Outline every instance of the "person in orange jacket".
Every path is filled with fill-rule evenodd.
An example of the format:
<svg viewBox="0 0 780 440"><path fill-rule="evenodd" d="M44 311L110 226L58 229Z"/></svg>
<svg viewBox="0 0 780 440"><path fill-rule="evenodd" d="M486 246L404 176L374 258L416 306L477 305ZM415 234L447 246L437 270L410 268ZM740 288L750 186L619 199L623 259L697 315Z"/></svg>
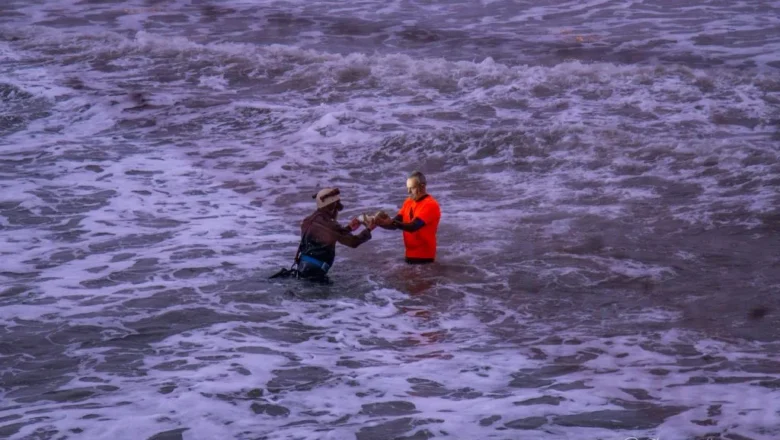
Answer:
<svg viewBox="0 0 780 440"><path fill-rule="evenodd" d="M408 176L406 183L407 191L409 195L395 217L383 216L377 216L375 220L376 225L384 229L403 231L403 238L405 249L405 262L412 264L420 264L431 263L435 261L437 250L437 231L441 215L440 207L436 199L431 195L427 193L427 182L425 176L419 171L415 171Z"/></svg>

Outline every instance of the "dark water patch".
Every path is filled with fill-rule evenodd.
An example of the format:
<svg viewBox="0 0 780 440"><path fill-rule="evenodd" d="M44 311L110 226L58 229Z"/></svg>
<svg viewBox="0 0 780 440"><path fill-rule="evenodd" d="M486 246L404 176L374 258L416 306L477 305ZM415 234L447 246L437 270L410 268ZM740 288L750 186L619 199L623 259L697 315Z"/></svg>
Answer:
<svg viewBox="0 0 780 440"><path fill-rule="evenodd" d="M686 358L678 358L676 362L678 366L685 367L701 367L709 365L721 363L727 361L727 358L723 357L713 356L709 355L705 355L700 357Z"/></svg>
<svg viewBox="0 0 780 440"><path fill-rule="evenodd" d="M46 236L50 239L55 242L73 243L77 243L85 240L84 235L88 234L90 231L86 229L73 229L63 232L57 233Z"/></svg>
<svg viewBox="0 0 780 440"><path fill-rule="evenodd" d="M299 391L308 391L318 386L323 385L332 377L332 372L322 367L305 366L286 370L273 370L274 378L269 381L266 386L269 392L275 393L292 390Z"/></svg>
<svg viewBox="0 0 780 440"><path fill-rule="evenodd" d="M143 353L135 352L129 352L118 349L111 349L104 352L102 361L94 366L94 371L98 373L107 373L122 377L145 377L148 373L144 359L145 357Z"/></svg>
<svg viewBox="0 0 780 440"><path fill-rule="evenodd" d="M741 364L740 366L740 370L747 373L766 374L780 374L780 361L776 361L769 359L756 359L749 363Z"/></svg>
<svg viewBox="0 0 780 440"><path fill-rule="evenodd" d="M772 390L780 390L780 379L773 379L775 380L759 381L756 385L758 386L768 388Z"/></svg>
<svg viewBox="0 0 780 440"><path fill-rule="evenodd" d="M356 440L367 440L408 439L416 438L414 437L402 437L402 435L420 426L435 423L443 423L443 420L435 419L414 419L410 417L404 417L377 424L372 426L361 428L356 434ZM430 434L425 429L414 433L414 436L422 436L423 439L427 439Z"/></svg>
<svg viewBox="0 0 780 440"><path fill-rule="evenodd" d="M214 270L213 268L205 267L196 267L194 268L186 268L180 269L174 272L173 276L178 279L190 279L195 278L201 275L213 272Z"/></svg>
<svg viewBox="0 0 780 440"><path fill-rule="evenodd" d="M277 341L288 343L301 343L322 335L322 329L307 326L297 322L285 322L272 327L268 326L239 327L235 331L249 335L260 336L266 340ZM265 316L272 319L283 315L277 313L273 313Z"/></svg>
<svg viewBox="0 0 780 440"><path fill-rule="evenodd" d="M404 401L390 401L388 402L381 402L362 405L361 413L371 416L379 417L386 416L398 416L419 413L413 403Z"/></svg>
<svg viewBox="0 0 780 440"><path fill-rule="evenodd" d="M619 176L637 176L649 171L653 168L648 165L642 164L632 164L628 165L621 165L613 167L614 173Z"/></svg>
<svg viewBox="0 0 780 440"><path fill-rule="evenodd" d="M576 390L589 389L595 388L591 386L585 385L584 381L574 381L576 382L562 383L557 383L546 388L549 390L566 391Z"/></svg>
<svg viewBox="0 0 780 440"><path fill-rule="evenodd" d="M13 414L9 415L0 417L0 423L5 423L9 421L16 420L17 420L24 417L23 416L19 414Z"/></svg>
<svg viewBox="0 0 780 440"><path fill-rule="evenodd" d="M726 177L718 180L718 185L722 187L736 187L744 185L752 181L757 177L749 173L744 172L742 173L729 175Z"/></svg>
<svg viewBox="0 0 780 440"><path fill-rule="evenodd" d="M60 225L49 228L52 231L70 231L76 229L80 226L82 220L83 220L87 217L78 215L68 219L67 221ZM80 230L77 232L88 232L85 230Z"/></svg>
<svg viewBox="0 0 780 440"><path fill-rule="evenodd" d="M447 395L449 392L444 385L434 381L426 379L414 378L406 379L412 386L413 391L408 393L410 395L420 397L439 397Z"/></svg>
<svg viewBox="0 0 780 440"><path fill-rule="evenodd" d="M170 336L184 332L210 326L220 322L226 322L238 319L243 320L262 320L268 316L256 316L248 318L243 318L221 314L214 310L202 307L184 309L169 311L153 316L141 319L137 321L125 322L125 327L135 332L135 333L101 342L100 345L130 348L143 348L149 344L158 342ZM148 303L135 303L134 307L156 310L180 303L184 295L193 295L193 289L189 288L164 291L162 297Z"/></svg>
<svg viewBox="0 0 780 440"><path fill-rule="evenodd" d="M197 259L202 258L209 258L218 254L216 252L208 248L202 248L199 247L191 249L173 252L169 258L174 261L185 260Z"/></svg>
<svg viewBox="0 0 780 440"><path fill-rule="evenodd" d="M9 287L0 292L0 299L6 298L10 299L26 292L33 290L32 286L22 285L15 286Z"/></svg>
<svg viewBox="0 0 780 440"><path fill-rule="evenodd" d="M110 261L112 263L125 261L137 255L133 253L118 253L113 256Z"/></svg>
<svg viewBox="0 0 780 440"><path fill-rule="evenodd" d="M195 371L207 365L208 364L190 364L189 361L181 359L183 360L179 360L164 362L151 367L149 368L155 370L168 371Z"/></svg>
<svg viewBox="0 0 780 440"><path fill-rule="evenodd" d="M359 19L353 17L347 20L342 19L338 19L333 23L328 26L328 31L335 35L356 36L367 36L376 34L381 32L389 26L387 23L377 22Z"/></svg>
<svg viewBox="0 0 780 440"><path fill-rule="evenodd" d="M174 385L165 385L161 387L160 387L158 391L161 394L169 394L176 390L178 386Z"/></svg>
<svg viewBox="0 0 780 440"><path fill-rule="evenodd" d="M135 176L152 177L159 174L163 174L163 171L153 170L154 171L144 170L132 169L125 172L125 174L129 176Z"/></svg>
<svg viewBox="0 0 780 440"><path fill-rule="evenodd" d="M509 384L509 386L519 388L539 388L551 385L555 381L548 379L542 379L537 377L525 375L521 375L519 376L513 376L513 380Z"/></svg>
<svg viewBox="0 0 780 440"><path fill-rule="evenodd" d="M762 123L760 119L749 116L746 111L736 108L728 108L726 109L720 109L713 112L710 117L710 121L717 125L735 125L753 129Z"/></svg>
<svg viewBox="0 0 780 440"><path fill-rule="evenodd" d="M216 124L212 131L218 133L233 134L237 132L251 131L255 134L268 131L277 132L285 130L288 124L281 114L272 113L269 109L245 107L238 107L234 112L224 112L212 117L197 118L182 124L174 125L166 125L164 131L159 132L160 136L170 136L171 131L186 133L201 129L203 124ZM277 86L284 89L306 89L316 81L315 77L308 80L304 79L292 80ZM240 149L227 149L211 157L203 157L207 159L217 159L227 157L242 157ZM221 105L226 104L221 102L215 105Z"/></svg>
<svg viewBox="0 0 780 440"><path fill-rule="evenodd" d="M96 147L92 146L83 146L79 145L73 146L66 144L68 148L56 155L49 156L42 164L55 165L59 162L66 160L80 163L102 161L109 162L116 159L117 153L124 152L129 147L113 145L111 149L101 146ZM105 172L103 168L93 163L84 167L88 171L99 173Z"/></svg>
<svg viewBox="0 0 780 440"><path fill-rule="evenodd" d="M615 109L614 108L613 113L620 116L642 121L649 121L658 120L659 116L650 111L642 110L639 106L632 104L626 103Z"/></svg>
<svg viewBox="0 0 780 440"><path fill-rule="evenodd" d="M488 417L484 418L479 421L479 425L484 427L489 426L496 422L502 418L500 415L495 415Z"/></svg>
<svg viewBox="0 0 780 440"><path fill-rule="evenodd" d="M24 427L29 425L33 425L44 421L49 420L49 417L37 417L26 420L23 422L15 423L7 425L0 426L0 437L5 438L9 438L20 431ZM40 436L35 438L41 438Z"/></svg>
<svg viewBox="0 0 780 440"><path fill-rule="evenodd" d="M118 390L120 388L107 386L103 388L77 388L46 392L40 398L61 403L72 402L78 402L86 400L102 392L109 392ZM17 399L21 402L26 401L23 399Z"/></svg>
<svg viewBox="0 0 780 440"><path fill-rule="evenodd" d="M738 47L752 47L765 41L766 37L765 31L761 30L732 30L726 33L701 33L692 38L694 45L713 46Z"/></svg>
<svg viewBox="0 0 780 440"><path fill-rule="evenodd" d="M511 421L507 422L504 426L510 429L529 430L533 430L539 428L548 422L545 417L527 417L529 418L518 419Z"/></svg>
<svg viewBox="0 0 780 440"><path fill-rule="evenodd" d="M38 215L28 209L19 207L15 207L10 209L0 209L0 215L4 216L8 223L13 226L36 226L54 224L60 220L51 217Z"/></svg>
<svg viewBox="0 0 780 440"><path fill-rule="evenodd" d="M245 155L244 149L236 148L226 148L221 150L212 151L202 156L203 158L208 159L215 159L229 157L241 157Z"/></svg>
<svg viewBox="0 0 780 440"><path fill-rule="evenodd" d="M267 23L272 25L279 26L299 28L304 28L315 24L316 22L308 18L296 16L287 12L273 12L266 15L265 18Z"/></svg>
<svg viewBox="0 0 780 440"><path fill-rule="evenodd" d="M109 278L100 278L98 279L94 279L82 281L79 284L87 289L99 289L116 286L120 284L120 282L112 280Z"/></svg>
<svg viewBox="0 0 780 440"><path fill-rule="evenodd" d="M664 203L669 204L679 204L688 202L702 194L703 190L700 185L691 183L684 183L671 181L656 177L650 176L642 176L623 179L620 183L621 186L629 188L634 187L653 189L657 194L663 198Z"/></svg>
<svg viewBox="0 0 780 440"><path fill-rule="evenodd" d="M544 405L551 405L558 406L562 402L566 400L565 398L558 396L546 395L541 397L533 398L518 402L513 402L514 405L519 406Z"/></svg>
<svg viewBox="0 0 780 440"><path fill-rule="evenodd" d="M581 371L582 367L578 365L551 365L536 369L524 369L510 375L514 379L508 384L513 387L526 388L536 388L553 384L553 378L570 374Z"/></svg>
<svg viewBox="0 0 780 440"><path fill-rule="evenodd" d="M268 161L249 161L243 162L238 166L239 169L247 171L256 171L260 170L264 168L268 165Z"/></svg>
<svg viewBox="0 0 780 440"><path fill-rule="evenodd" d="M719 384L735 384L751 382L763 380L771 380L771 377L766 377L746 376L742 377L726 376L722 376L720 377L715 377L712 383Z"/></svg>
<svg viewBox="0 0 780 440"><path fill-rule="evenodd" d="M86 329L71 331L64 329L58 332L57 328L38 322L28 322L17 320L17 325L4 333L0 343L0 352L5 358L4 363L10 368L3 373L0 382L0 389L13 390L5 396L10 399L19 398L37 398L47 392L64 386L71 380L66 376L73 373L79 368L81 360L67 356L64 351L66 346L49 338L50 333L57 340L77 340L76 334ZM92 335L88 330L85 334Z"/></svg>
<svg viewBox="0 0 780 440"><path fill-rule="evenodd" d="M190 19L189 15L183 14L167 14L160 14L150 15L148 19L149 25L156 22L160 24L162 28L167 28L167 24L168 25L179 23L188 23Z"/></svg>
<svg viewBox="0 0 780 440"><path fill-rule="evenodd" d="M432 30L424 28L412 26L408 26L395 34L401 38L401 39L411 43L432 43L441 40L444 36L438 31Z"/></svg>
<svg viewBox="0 0 780 440"><path fill-rule="evenodd" d="M14 366L22 370L11 374L3 374L3 386L14 390L7 393L5 397L12 401L23 403L29 403L43 400L66 401L79 401L95 393L87 390L57 393L50 390L66 386L71 380L67 375L77 372L79 361L65 357L32 362L17 362Z"/></svg>
<svg viewBox="0 0 780 440"><path fill-rule="evenodd" d="M267 415L273 417L286 417L290 415L290 410L282 405L268 404L254 403L250 406L254 414L262 414Z"/></svg>
<svg viewBox="0 0 780 440"><path fill-rule="evenodd" d="M471 117L484 118L496 118L496 109L489 105L473 105L467 110L467 114Z"/></svg>
<svg viewBox="0 0 780 440"><path fill-rule="evenodd" d="M676 415L688 410L688 408L680 407L647 405L640 409L628 410L605 410L576 414L553 417L553 424L561 426L581 427L585 427L609 429L653 429L659 426L668 418Z"/></svg>
<svg viewBox="0 0 780 440"><path fill-rule="evenodd" d="M207 397L215 397L221 400L229 402L234 403L242 401L263 401L263 390L259 388L253 388L246 392L218 393L214 395L207 393L201 393Z"/></svg>
<svg viewBox="0 0 780 440"><path fill-rule="evenodd" d="M166 233L148 234L131 234L123 237L102 242L89 245L90 251L97 253L103 253L117 251L131 248L146 247L160 243L173 237L173 233L167 231Z"/></svg>
<svg viewBox="0 0 780 440"><path fill-rule="evenodd" d="M51 206L53 210L52 214L59 215L70 215L84 213L105 207L109 204L110 199L116 197L118 193L113 190L103 190L95 188L82 186L74 188L77 190L87 190L94 189L95 191L91 193L76 195L71 188L60 188L56 187L44 188L39 190L31 191L32 193Z"/></svg>
<svg viewBox="0 0 780 440"><path fill-rule="evenodd" d="M613 89L601 88L597 88L595 89L578 89L573 92L574 94L579 96L584 99L593 101L598 100L605 100L610 98L613 93Z"/></svg>
<svg viewBox="0 0 780 440"><path fill-rule="evenodd" d="M48 339L52 342L64 346L70 344L81 343L88 341L98 341L102 339L102 332L105 328L91 325L66 325L58 328L50 333L49 334Z"/></svg>
<svg viewBox="0 0 780 440"><path fill-rule="evenodd" d="M3 271L5 272L0 272L0 276L6 277L15 280L29 280L37 278L40 274L40 272L17 272Z"/></svg>
<svg viewBox="0 0 780 440"><path fill-rule="evenodd" d="M654 400L655 398L651 396L647 390L636 388L619 388L624 392L630 395L638 400Z"/></svg>
<svg viewBox="0 0 780 440"><path fill-rule="evenodd" d="M171 430L158 433L148 438L147 440L183 440L183 433L189 430L189 428L179 428L177 429Z"/></svg>
<svg viewBox="0 0 780 440"><path fill-rule="evenodd" d="M102 265L104 266L99 266L88 268L85 269L85 272L96 274L104 271L110 267L107 265ZM85 281L81 284L86 286ZM86 281L89 282L91 281Z"/></svg>
<svg viewBox="0 0 780 440"><path fill-rule="evenodd" d="M65 27L63 28L86 26L90 24L89 20L83 17L67 16L62 16L51 19L40 21L31 24L38 26Z"/></svg>
<svg viewBox="0 0 780 440"><path fill-rule="evenodd" d="M347 368L354 369L367 368L379 366L386 365L385 363L380 361L371 359L365 360L340 359L335 365Z"/></svg>
<svg viewBox="0 0 780 440"><path fill-rule="evenodd" d="M468 387L464 387L466 388L457 389L449 393L445 396L443 398L450 400L470 400L479 398L483 396L483 393Z"/></svg>
<svg viewBox="0 0 780 440"><path fill-rule="evenodd" d="M583 364L589 361L596 359L601 354L605 354L601 350L593 348L594 349L583 350L585 351L579 351L573 355L556 357L553 361L557 364Z"/></svg>
<svg viewBox="0 0 780 440"><path fill-rule="evenodd" d="M24 117L17 115L10 115L4 114L0 116L0 135L5 134L9 134L22 129L26 126L26 120Z"/></svg>
<svg viewBox="0 0 780 440"><path fill-rule="evenodd" d="M225 17L229 17L238 12L237 10L229 7L225 7L217 6L210 4L205 4L200 6L201 20L203 22L213 22Z"/></svg>
<svg viewBox="0 0 780 440"><path fill-rule="evenodd" d="M92 280L93 284L100 287L109 286L125 283L137 284L147 282L159 268L157 258L138 259L131 267L125 270L110 273L107 277L99 280ZM86 287L91 287L83 283Z"/></svg>
<svg viewBox="0 0 780 440"><path fill-rule="evenodd" d="M235 349L235 351L242 353L262 354L275 355L287 357L291 360L296 361L300 360L299 357L291 353L285 353L274 350L266 347L260 346L243 346Z"/></svg>
<svg viewBox="0 0 780 440"><path fill-rule="evenodd" d="M33 98L32 94L17 86L11 84L5 83L0 83L0 102L17 101L21 101L28 100Z"/></svg>
<svg viewBox="0 0 780 440"><path fill-rule="evenodd" d="M94 377L89 376L85 377L82 377L78 379L80 382L95 383L103 383L107 382L106 380L98 377Z"/></svg>
<svg viewBox="0 0 780 440"><path fill-rule="evenodd" d="M159 217L143 212L136 212L136 217L135 222L138 226L158 229L173 228L189 223L186 221L176 220L171 218Z"/></svg>

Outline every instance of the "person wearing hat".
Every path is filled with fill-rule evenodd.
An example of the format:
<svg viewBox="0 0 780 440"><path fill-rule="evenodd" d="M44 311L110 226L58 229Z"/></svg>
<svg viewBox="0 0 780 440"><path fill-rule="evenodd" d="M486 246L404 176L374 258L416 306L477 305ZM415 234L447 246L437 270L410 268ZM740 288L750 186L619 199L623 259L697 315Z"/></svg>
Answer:
<svg viewBox="0 0 780 440"><path fill-rule="evenodd" d="M340 192L338 188L326 188L321 190L313 197L316 201L317 210L304 219L301 225L301 240L296 260L298 277L322 281L327 281L327 274L334 262L337 242L354 249L371 239L371 231L377 226L372 222L366 224L366 228L355 236L351 233L359 227L361 223L357 218L352 219L347 226L341 226L337 221L338 212L344 208L340 200Z"/></svg>
<svg viewBox="0 0 780 440"><path fill-rule="evenodd" d="M384 229L403 231L403 241L405 248L405 261L410 264L423 264L435 262L437 250L437 231L441 216L440 206L437 200L427 192L427 182L423 172L415 171L408 176L406 183L408 196L395 217L391 218L387 215L376 217L376 224Z"/></svg>

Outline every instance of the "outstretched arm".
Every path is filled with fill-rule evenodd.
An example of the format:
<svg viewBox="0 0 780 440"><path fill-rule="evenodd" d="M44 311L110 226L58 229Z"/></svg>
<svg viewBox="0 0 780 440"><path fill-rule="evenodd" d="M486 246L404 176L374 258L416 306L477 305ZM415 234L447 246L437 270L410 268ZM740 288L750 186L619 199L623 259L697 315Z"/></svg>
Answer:
<svg viewBox="0 0 780 440"><path fill-rule="evenodd" d="M355 236L348 232L340 235L338 238L338 242L343 245L347 246L351 248L356 248L360 245L371 239L371 233L369 229L365 229Z"/></svg>
<svg viewBox="0 0 780 440"><path fill-rule="evenodd" d="M337 226L337 241L341 244L349 247L354 248L371 239L371 230L375 227L373 224L369 226L360 233L356 235L352 234L353 229L356 219L352 219L355 220L345 227L341 227Z"/></svg>
<svg viewBox="0 0 780 440"><path fill-rule="evenodd" d="M414 218L411 222L405 223L401 221L402 217L398 215L393 218L387 220L382 224L377 224L384 229L393 230L399 229L408 232L415 232L424 226L425 226L425 222L419 218Z"/></svg>
<svg viewBox="0 0 780 440"><path fill-rule="evenodd" d="M410 232L415 232L426 225L423 220L419 218L414 218L411 222L407 223L402 222L399 220L394 219L390 226L394 226L394 229L399 229L403 231Z"/></svg>
<svg viewBox="0 0 780 440"><path fill-rule="evenodd" d="M392 218L386 217L376 219L376 225L384 229L391 230L399 229L396 224L397 222L401 222L402 218L400 214Z"/></svg>

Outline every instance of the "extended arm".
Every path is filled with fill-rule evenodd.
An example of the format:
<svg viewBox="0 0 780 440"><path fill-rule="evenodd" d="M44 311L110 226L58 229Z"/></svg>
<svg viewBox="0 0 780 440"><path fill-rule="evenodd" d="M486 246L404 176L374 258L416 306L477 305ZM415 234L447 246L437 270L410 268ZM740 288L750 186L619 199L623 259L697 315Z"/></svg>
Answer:
<svg viewBox="0 0 780 440"><path fill-rule="evenodd" d="M401 229L399 230L410 232L415 232L421 228L425 225L424 221L419 218L414 218L411 222L407 223L401 222L402 218L400 215L396 215L387 225L378 225L385 229L392 230Z"/></svg>
<svg viewBox="0 0 780 440"><path fill-rule="evenodd" d="M340 244L347 246L351 248L355 248L362 244L371 239L371 231L367 228L362 231L358 234L354 236L349 228L340 228L339 233L337 240Z"/></svg>
<svg viewBox="0 0 780 440"><path fill-rule="evenodd" d="M387 230L394 230L398 229L397 222L400 222L402 218L400 214L390 219L386 217L383 219L378 219L376 224L380 227Z"/></svg>

